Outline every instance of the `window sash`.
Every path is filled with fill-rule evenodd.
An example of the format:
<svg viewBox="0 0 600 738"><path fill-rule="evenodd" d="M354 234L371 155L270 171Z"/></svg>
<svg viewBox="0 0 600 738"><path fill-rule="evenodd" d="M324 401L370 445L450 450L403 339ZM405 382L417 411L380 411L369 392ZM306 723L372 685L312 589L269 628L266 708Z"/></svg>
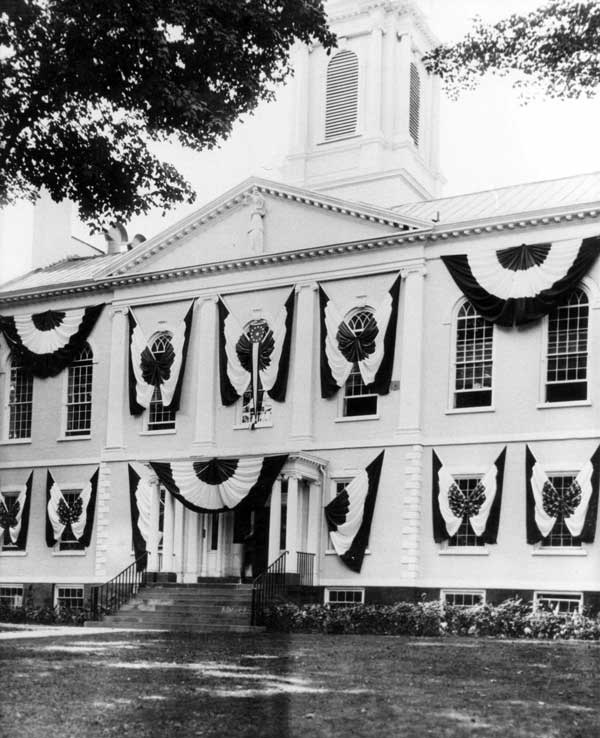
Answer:
<svg viewBox="0 0 600 738"><path fill-rule="evenodd" d="M31 439L33 388L33 376L20 365L12 365L10 371L9 410L8 439Z"/></svg>

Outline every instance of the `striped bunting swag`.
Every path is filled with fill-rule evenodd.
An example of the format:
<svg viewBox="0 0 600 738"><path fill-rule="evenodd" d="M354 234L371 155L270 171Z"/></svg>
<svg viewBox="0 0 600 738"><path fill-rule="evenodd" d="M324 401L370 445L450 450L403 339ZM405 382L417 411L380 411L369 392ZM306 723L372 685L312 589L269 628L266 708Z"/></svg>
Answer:
<svg viewBox="0 0 600 738"><path fill-rule="evenodd" d="M89 546L93 527L98 478L98 469L93 475L90 480L80 493L76 500L69 504L64 497L61 490L48 469L47 478L47 488L46 543L50 548L60 541L68 527L77 541L85 547Z"/></svg>
<svg viewBox="0 0 600 738"><path fill-rule="evenodd" d="M13 550L25 550L27 541L33 472L31 472L25 484L20 487L17 497L6 498L4 494L0 493L0 546L9 544Z"/></svg>
<svg viewBox="0 0 600 738"><path fill-rule="evenodd" d="M583 240L575 239L549 244L522 245L494 251L481 248L468 255L450 255L441 257L457 285L483 318L502 326L520 325L537 320L550 312L571 293L595 262L600 252L600 237L591 237Z"/></svg>
<svg viewBox="0 0 600 738"><path fill-rule="evenodd" d="M331 501L324 509L325 517L333 546L343 562L354 572L360 573L366 548L367 549L384 454L383 450L366 468L348 484L346 488Z"/></svg>
<svg viewBox="0 0 600 738"><path fill-rule="evenodd" d="M196 512L218 512L232 509L262 507L270 494L273 483L284 465L287 455L268 457L249 457L234 459L222 459L214 458L202 461L188 461L164 463L151 462L151 466L157 475L161 484L188 508Z"/></svg>
<svg viewBox="0 0 600 738"><path fill-rule="evenodd" d="M529 448L526 449L526 469L527 491L526 516L527 526L527 543L534 544L549 536L559 516L563 518L566 526L572 536L584 543L594 543L598 503L598 492L600 480L600 445L591 458L580 471L567 490L560 492L553 485Z"/></svg>
<svg viewBox="0 0 600 738"><path fill-rule="evenodd" d="M400 283L400 276L398 276L367 324L359 335L355 335L336 306L321 286L319 288L321 335L321 394L323 398L333 397L345 383L355 363L357 364L364 384L380 395L388 394L393 369Z"/></svg>
<svg viewBox="0 0 600 738"><path fill-rule="evenodd" d="M434 540L439 543L453 537L458 531L465 517L467 517L475 535L486 543L493 544L497 543L506 452L505 448L488 471L483 476L471 492L463 492L434 451L433 456L433 470L432 499Z"/></svg>
<svg viewBox="0 0 600 738"><path fill-rule="evenodd" d="M148 479L140 476L131 465L128 466L129 480L130 502L133 547L137 568L143 569L147 561L147 543L150 537L151 513L153 490L152 486Z"/></svg>
<svg viewBox="0 0 600 738"><path fill-rule="evenodd" d="M66 311L50 310L41 313L12 316L0 316L0 327L13 355L21 361L25 369L35 377L42 378L56 376L74 360L84 346L103 309L104 304Z"/></svg>

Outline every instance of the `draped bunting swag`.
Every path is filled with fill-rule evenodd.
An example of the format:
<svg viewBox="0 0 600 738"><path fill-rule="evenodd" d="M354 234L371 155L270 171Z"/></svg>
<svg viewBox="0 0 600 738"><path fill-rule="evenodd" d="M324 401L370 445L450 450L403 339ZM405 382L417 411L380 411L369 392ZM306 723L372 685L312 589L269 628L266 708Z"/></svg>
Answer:
<svg viewBox="0 0 600 738"><path fill-rule="evenodd" d="M213 459L194 462L188 461L165 463L151 462L151 466L166 489L186 507L196 512L219 512L234 509L249 509L263 507L271 491L272 485L287 459L287 455L268 457L250 457L235 459Z"/></svg>
<svg viewBox="0 0 600 738"><path fill-rule="evenodd" d="M25 550L27 541L33 472L31 472L25 485L21 488L17 497L11 498L9 503L4 495L0 492L0 548L4 540L7 531L11 544L18 550Z"/></svg>
<svg viewBox="0 0 600 738"><path fill-rule="evenodd" d="M218 301L219 319L219 357L221 398L223 405L228 406L236 402L250 386L253 396L253 405L256 416L260 411L259 379L263 388L272 399L278 402L284 402L287 388L292 328L295 304L295 292L293 288L284 305L275 319L273 326L269 326L265 320L253 321L246 332L229 311L222 300Z"/></svg>
<svg viewBox="0 0 600 738"><path fill-rule="evenodd" d="M99 473L97 469L88 483L81 492L77 500L71 506L67 503L59 487L54 480L50 472L47 473L47 491L46 542L49 547L53 547L62 537L69 526L74 536L83 547L89 547L93 527L98 477Z"/></svg>
<svg viewBox="0 0 600 738"><path fill-rule="evenodd" d="M538 543L551 533L559 514L562 514L566 526L572 536L584 543L594 543L598 504L598 492L600 480L600 445L591 458L585 465L564 493L558 493L535 458L528 446L526 450L526 478L527 482L526 511L527 543L532 544Z"/></svg>
<svg viewBox="0 0 600 738"><path fill-rule="evenodd" d="M130 506L133 546L138 569L145 568L147 561L147 545L150 535L150 525L153 488L148 480L139 476L130 464L128 468L129 476Z"/></svg>
<svg viewBox="0 0 600 738"><path fill-rule="evenodd" d="M554 244L523 245L492 252L480 248L469 255L453 255L441 257L457 285L482 317L496 324L509 327L534 321L548 314L568 296L590 269L600 253L600 237L585 238L581 243L578 239Z"/></svg>
<svg viewBox="0 0 600 738"><path fill-rule="evenodd" d="M22 362L23 367L34 376L42 379L58 375L64 368L70 364L83 348L103 309L104 304L66 311L49 310L42 313L13 316L0 316L0 327L13 356Z"/></svg>
<svg viewBox="0 0 600 738"><path fill-rule="evenodd" d="M323 288L319 286L321 341L320 355L321 373L321 396L326 399L334 396L345 383L355 362L357 363L364 383L374 392L381 395L388 394L393 370L400 284L399 275L387 294L373 314L372 318L360 335L355 336L346 322Z"/></svg>
<svg viewBox="0 0 600 738"><path fill-rule="evenodd" d="M160 387L162 403L165 409L178 412L190 336L194 303L192 303L184 318L178 322L171 338L172 352L160 358L154 356L148 341L131 310L129 312L129 397L130 413L135 416L144 412L148 407L156 387Z"/></svg>
<svg viewBox="0 0 600 738"><path fill-rule="evenodd" d="M331 501L324 509L325 517L333 546L343 562L354 572L360 573L364 557L369 541L370 532L384 455L383 450L367 467L348 484L346 488Z"/></svg>
<svg viewBox="0 0 600 738"><path fill-rule="evenodd" d="M460 489L435 452L433 450L433 478L432 489L433 531L435 542L440 543L453 537L459 529L465 515L468 516L470 524L476 536L486 543L493 544L497 543L506 452L505 448L488 471L481 479L470 494L466 494Z"/></svg>

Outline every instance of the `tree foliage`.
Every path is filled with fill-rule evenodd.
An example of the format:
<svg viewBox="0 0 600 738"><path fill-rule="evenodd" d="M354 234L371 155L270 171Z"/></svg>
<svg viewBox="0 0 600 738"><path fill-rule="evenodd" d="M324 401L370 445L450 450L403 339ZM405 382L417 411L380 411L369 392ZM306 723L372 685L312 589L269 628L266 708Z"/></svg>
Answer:
<svg viewBox="0 0 600 738"><path fill-rule="evenodd" d="M518 73L515 83L523 95L542 94L547 97L564 99L594 96L600 81L600 2L596 0L577 2L570 0L554 0L525 15L514 14L494 24L486 25L479 18L475 18L473 30L455 45L440 45L423 58L428 70L440 76L449 95L454 99L463 91L475 88L483 75L489 72L505 75L512 71Z"/></svg>
<svg viewBox="0 0 600 738"><path fill-rule="evenodd" d="M190 185L174 167L158 158L151 145L156 142L177 142L196 151L213 147L230 132L237 117L253 110L259 101L272 98L274 86L289 74L289 51L295 40L320 42L329 50L335 42L328 28L321 0L0 0L0 207L25 196L33 200L44 187L57 202L66 197L78 203L81 218L97 229L116 219L127 220L133 215L195 199Z"/></svg>

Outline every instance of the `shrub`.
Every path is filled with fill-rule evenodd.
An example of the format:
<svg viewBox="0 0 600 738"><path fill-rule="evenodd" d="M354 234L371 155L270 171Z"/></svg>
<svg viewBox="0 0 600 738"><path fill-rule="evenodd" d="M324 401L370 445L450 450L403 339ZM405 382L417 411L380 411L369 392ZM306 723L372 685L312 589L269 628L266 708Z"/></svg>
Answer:
<svg viewBox="0 0 600 738"><path fill-rule="evenodd" d="M23 624L31 623L38 624L65 624L82 626L86 620L91 619L91 613L87 608L80 609L54 608L49 606L35 607L31 605L26 605L19 607L11 607L0 604L0 622Z"/></svg>

